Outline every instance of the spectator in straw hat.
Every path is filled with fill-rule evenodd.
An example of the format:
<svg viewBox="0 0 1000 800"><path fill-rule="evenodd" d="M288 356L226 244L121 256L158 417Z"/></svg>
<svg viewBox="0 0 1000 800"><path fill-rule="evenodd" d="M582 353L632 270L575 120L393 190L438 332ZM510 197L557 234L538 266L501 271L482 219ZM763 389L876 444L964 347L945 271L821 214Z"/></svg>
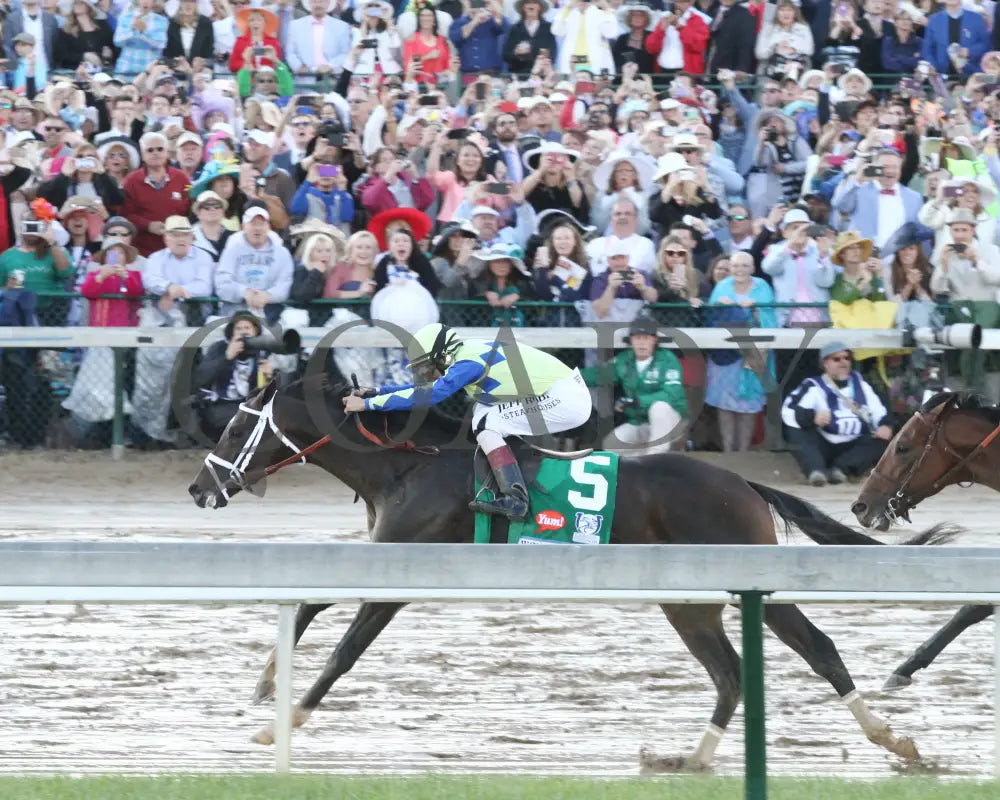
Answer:
<svg viewBox="0 0 1000 800"><path fill-rule="evenodd" d="M241 69L257 70L264 66L274 68L282 61L281 46L277 38L279 26L277 17L266 8L240 8L235 15L237 29L242 33L236 41L229 63L230 71L235 73Z"/></svg>
<svg viewBox="0 0 1000 800"><path fill-rule="evenodd" d="M192 210L198 219L193 228L194 236L194 244L209 254L213 261L218 262L226 243L233 232L223 224L228 207L227 201L214 191L208 190L200 193L192 204Z"/></svg>
<svg viewBox="0 0 1000 800"><path fill-rule="evenodd" d="M147 267L144 273L144 287L149 293L160 296L158 306L163 311L169 311L178 303L184 304L184 309L189 307L185 302L197 297L208 297L213 295L213 276L215 265L211 257L206 251L194 246L194 228L185 216L168 217L164 224L164 239L166 246L149 257ZM200 322L204 320L197 304L194 308Z"/></svg>
<svg viewBox="0 0 1000 800"><path fill-rule="evenodd" d="M554 58L557 51L557 44L552 32L550 23L543 18L550 8L548 0L517 0L513 7L520 18L510 29L504 46L503 57L511 73L524 74L532 72L537 59L545 52L550 58Z"/></svg>

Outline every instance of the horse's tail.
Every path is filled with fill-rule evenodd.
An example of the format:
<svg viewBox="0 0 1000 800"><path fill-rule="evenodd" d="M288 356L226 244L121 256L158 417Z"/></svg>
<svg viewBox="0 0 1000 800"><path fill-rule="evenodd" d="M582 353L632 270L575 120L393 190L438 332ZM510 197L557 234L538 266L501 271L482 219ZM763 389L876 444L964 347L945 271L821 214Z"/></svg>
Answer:
<svg viewBox="0 0 1000 800"><path fill-rule="evenodd" d="M885 543L868 536L841 523L826 514L813 504L787 493L748 480L752 489L766 502L785 525L786 535L793 525L818 544L827 545L884 545ZM962 529L957 526L941 524L919 533L900 543L908 546L944 544L954 538Z"/></svg>

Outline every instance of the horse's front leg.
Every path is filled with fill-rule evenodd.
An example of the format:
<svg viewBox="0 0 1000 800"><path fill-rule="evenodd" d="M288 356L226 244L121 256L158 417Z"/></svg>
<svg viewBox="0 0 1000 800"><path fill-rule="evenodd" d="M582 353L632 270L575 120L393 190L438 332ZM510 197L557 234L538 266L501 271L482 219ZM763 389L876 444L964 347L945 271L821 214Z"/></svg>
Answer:
<svg viewBox="0 0 1000 800"><path fill-rule="evenodd" d="M307 720L337 679L352 668L354 664L405 604L401 603L363 603L351 624L325 665L322 673L293 711L292 727L300 727ZM272 744L274 740L273 723L258 731L252 740L260 744Z"/></svg>
<svg viewBox="0 0 1000 800"><path fill-rule="evenodd" d="M257 683L252 700L252 705L258 705L272 698L276 688L275 684L276 666L276 648L272 648ZM317 615L334 604L300 604L297 609L295 620L294 643L297 644L310 624Z"/></svg>
<svg viewBox="0 0 1000 800"><path fill-rule="evenodd" d="M969 627L988 618L993 612L993 605L965 605L952 618L917 649L904 663L897 667L887 680L883 688L885 690L895 690L911 685L913 673L929 666L948 645Z"/></svg>

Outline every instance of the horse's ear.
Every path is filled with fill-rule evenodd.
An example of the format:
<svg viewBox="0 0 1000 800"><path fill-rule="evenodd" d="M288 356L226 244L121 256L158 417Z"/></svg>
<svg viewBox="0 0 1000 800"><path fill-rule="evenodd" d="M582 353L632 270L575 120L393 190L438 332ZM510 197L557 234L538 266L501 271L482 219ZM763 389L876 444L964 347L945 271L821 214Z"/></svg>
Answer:
<svg viewBox="0 0 1000 800"><path fill-rule="evenodd" d="M284 388L289 382L287 377L282 371L276 371L270 381L264 388L261 402L263 406L273 400L278 390Z"/></svg>

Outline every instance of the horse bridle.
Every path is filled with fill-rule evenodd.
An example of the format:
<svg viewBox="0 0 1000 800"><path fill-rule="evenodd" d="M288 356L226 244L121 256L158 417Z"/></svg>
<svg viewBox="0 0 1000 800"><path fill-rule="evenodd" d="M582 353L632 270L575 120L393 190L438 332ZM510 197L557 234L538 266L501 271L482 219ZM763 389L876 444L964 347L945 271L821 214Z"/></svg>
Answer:
<svg viewBox="0 0 1000 800"><path fill-rule="evenodd" d="M1000 434L1000 425L996 426L979 444L963 457L950 445L943 433L943 427L947 414L954 406L950 404L941 412L932 424L919 411L914 416L924 426L931 425L931 431L920 455L910 468L895 494L886 503L886 516L891 523L900 518L909 521L908 512L925 499L933 495L951 483L950 478L982 453ZM920 496L912 496L906 493L909 485L918 473L924 461L932 450L940 432L944 453L956 462ZM877 466L871 474L884 482L889 483L889 479L878 471Z"/></svg>
<svg viewBox="0 0 1000 800"><path fill-rule="evenodd" d="M258 417L256 424L236 457L231 462L211 452L205 457L204 462L215 482L219 493L227 502L231 497L213 464L228 470L228 476L238 489L253 494L252 484L248 483L246 469L254 457L266 430L270 430L293 454L275 464L265 467L263 471L265 476L273 474L279 470L294 463L306 464L306 457L331 441L331 436L327 434L303 449L298 448L278 427L273 415L274 395L260 410L252 408L245 403L240 403L239 410ZM388 419L385 420L385 439L365 428L359 413L350 414L346 414L337 426L338 430L352 415L360 433L367 439L382 448L404 450L430 455L438 455L438 447L417 445L411 440L396 442L388 434Z"/></svg>

